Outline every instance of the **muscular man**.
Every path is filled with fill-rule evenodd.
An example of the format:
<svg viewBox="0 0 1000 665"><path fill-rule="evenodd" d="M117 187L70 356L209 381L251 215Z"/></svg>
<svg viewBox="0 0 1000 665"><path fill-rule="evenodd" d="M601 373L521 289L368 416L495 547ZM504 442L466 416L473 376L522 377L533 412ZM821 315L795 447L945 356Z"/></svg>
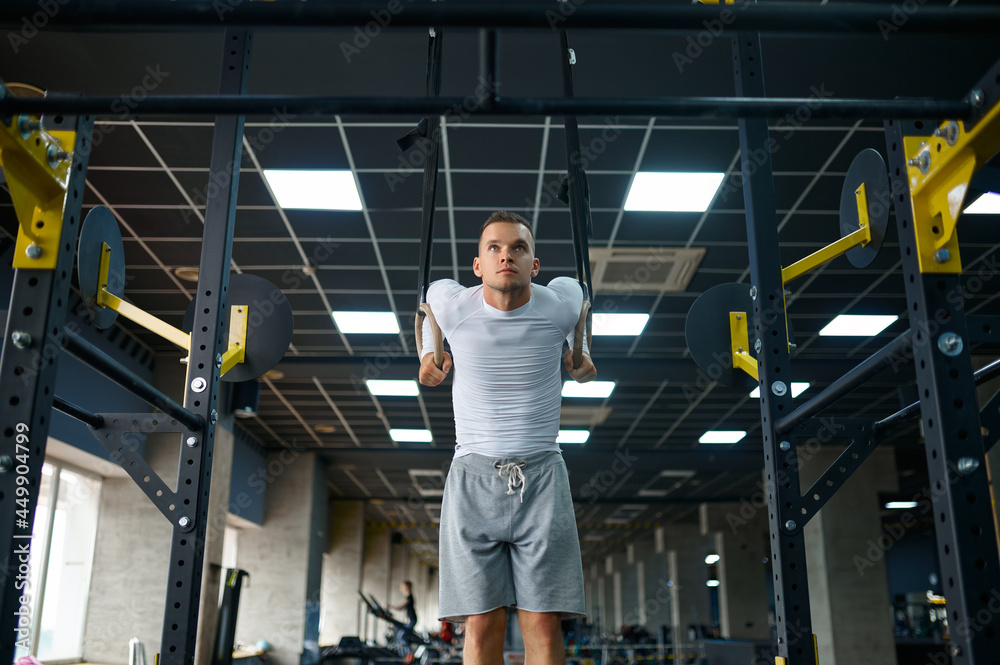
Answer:
<svg viewBox="0 0 1000 665"><path fill-rule="evenodd" d="M556 441L560 417L561 383L559 364L564 339L571 342L582 304L582 291L576 279L556 277L546 287L530 283L540 269L529 224L519 215L496 211L483 225L473 269L483 285L466 289L450 279L433 282L426 297L455 357L446 354L441 368L434 366L429 326L426 321L419 377L422 385L438 386L455 363L453 398L457 443L442 502L440 533L440 619L466 622L464 658L465 665L501 665L508 607L516 607L528 665L562 665L566 661L559 622L586 615L580 548L565 464ZM572 370L572 349L565 356L565 364L572 378L583 383L596 377L596 370L585 348L580 368Z"/></svg>

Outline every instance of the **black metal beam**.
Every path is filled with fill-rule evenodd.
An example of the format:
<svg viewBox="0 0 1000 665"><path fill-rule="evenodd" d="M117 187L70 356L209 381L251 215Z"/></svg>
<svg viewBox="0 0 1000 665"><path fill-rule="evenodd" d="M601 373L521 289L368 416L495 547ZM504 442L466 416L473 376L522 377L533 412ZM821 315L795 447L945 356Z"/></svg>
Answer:
<svg viewBox="0 0 1000 665"><path fill-rule="evenodd" d="M194 662L206 538L222 353L229 345L224 335L224 325L229 316L227 299L244 128L244 116L217 117L213 138L209 181L221 185L211 187L205 210L205 224L201 248L199 277L186 378L185 407L203 418L206 423L200 430L182 435L189 444L182 446L176 493L179 504L187 507L181 517L173 523L168 580L161 645L161 664L166 665L190 665ZM253 37L244 30L227 30L224 37L220 82L220 94L237 95L246 93ZM188 438L196 438L192 446Z"/></svg>
<svg viewBox="0 0 1000 665"><path fill-rule="evenodd" d="M710 97L665 98L496 98L487 106L479 102L470 110L468 97L383 97L359 98L274 95L233 96L229 95L162 95L146 97L131 110L132 115L141 116L150 114L193 115L218 114L273 115L275 108L292 115L442 115L539 116L554 115L603 116L607 115L720 118L780 118L808 108L813 119L871 119L910 118L965 119L971 117L974 108L966 101L786 98ZM51 97L35 98L24 97L0 99L0 114L11 115L27 113L92 113L106 116L120 99L116 97Z"/></svg>
<svg viewBox="0 0 1000 665"><path fill-rule="evenodd" d="M81 115L71 125L59 128L75 130L75 137L59 242L55 243L58 253L53 271L16 268L0 358L0 523L0 663L12 663L17 644L26 645L32 623L29 598L36 590L26 585L32 532L51 417L57 369L66 317L83 200L94 118Z"/></svg>
<svg viewBox="0 0 1000 665"><path fill-rule="evenodd" d="M196 29L217 30L221 27L286 28L350 27L371 24L380 27L478 27L553 29L564 28L636 29L681 32L706 31L706 23L732 36L737 31L790 34L848 34L882 38L900 29L903 20L907 34L934 34L943 33L990 35L1000 33L1000 9L989 6L962 6L952 7L920 5L918 11L907 11L898 4L835 3L820 5L795 2L770 2L761 5L703 6L680 3L646 4L602 2L450 2L446 3L373 0L361 2L220 2L216 0L142 0L76 0L62 5L47 18L46 29L70 31ZM6 0L0 7L0 29L20 28L25 17L39 12L38 0Z"/></svg>
<svg viewBox="0 0 1000 665"><path fill-rule="evenodd" d="M918 417L920 412L920 401L917 401L889 416L873 423L874 433L879 434ZM974 373L974 383L978 386L1000 375L1000 358L981 368Z"/></svg>
<svg viewBox="0 0 1000 665"><path fill-rule="evenodd" d="M912 332L908 330L845 374L797 409L777 422L776 430L779 434L789 432L798 424L818 413L855 389L890 365L907 364L912 361Z"/></svg>
<svg viewBox="0 0 1000 665"><path fill-rule="evenodd" d="M762 349L757 353L761 392L760 405L768 509L778 654L787 665L816 665L808 587L808 579L803 530L795 521L796 515L785 507L796 504L800 496L798 468L787 463L797 454L794 438L789 442L790 448L779 448L776 421L792 407L790 354L787 342L787 314L784 303L771 158L771 138L766 120L741 118L738 123L749 256L754 325L751 336ZM759 34L739 33L733 43L733 64L737 95L766 97Z"/></svg>
<svg viewBox="0 0 1000 665"><path fill-rule="evenodd" d="M169 416L176 419L190 429L200 429L203 424L203 419L185 408L133 372L122 365L76 333L66 329L62 339L62 345L68 352L116 383L130 391L151 405L159 409Z"/></svg>
<svg viewBox="0 0 1000 665"><path fill-rule="evenodd" d="M53 402L53 408L69 416L86 424L95 429L101 429L104 425L104 418L100 415L88 411L55 395Z"/></svg>
<svg viewBox="0 0 1000 665"><path fill-rule="evenodd" d="M996 634L1000 631L1000 615L988 608L992 591L1000 589L1000 572L994 519L970 355L969 332L962 299L950 296L962 292L961 275L954 272L921 272L918 256L933 253L933 248L917 246L916 229L931 237L935 219L914 216L903 136L926 136L930 130L924 124L888 121L885 126L889 171L892 182L893 197L911 329L916 330L913 347L928 472L943 589L947 602L951 664L964 665L994 663L997 656ZM1000 83L992 74L976 86L986 92L986 99L995 99Z"/></svg>

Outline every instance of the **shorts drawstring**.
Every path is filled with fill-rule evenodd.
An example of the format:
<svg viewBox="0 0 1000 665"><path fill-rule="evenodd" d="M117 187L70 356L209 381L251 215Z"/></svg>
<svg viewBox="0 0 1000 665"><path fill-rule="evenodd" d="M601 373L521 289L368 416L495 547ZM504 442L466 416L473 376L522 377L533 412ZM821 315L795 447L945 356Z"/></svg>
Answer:
<svg viewBox="0 0 1000 665"><path fill-rule="evenodd" d="M527 465L524 461L501 464L498 460L493 467L499 469L500 478L507 477L508 485L507 495L511 495L515 494L515 489L520 486L520 502L523 503L523 497L525 489L525 480L522 469Z"/></svg>

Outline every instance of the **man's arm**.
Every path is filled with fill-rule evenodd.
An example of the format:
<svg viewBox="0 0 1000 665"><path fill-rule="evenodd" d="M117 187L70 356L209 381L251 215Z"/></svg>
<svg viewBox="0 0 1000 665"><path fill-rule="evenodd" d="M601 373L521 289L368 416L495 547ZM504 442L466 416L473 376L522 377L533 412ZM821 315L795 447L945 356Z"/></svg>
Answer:
<svg viewBox="0 0 1000 665"><path fill-rule="evenodd" d="M557 277L550 282L548 288L559 298L561 311L565 302L565 310L561 314L565 316L564 325L572 325L566 338L569 349L565 355L564 360L567 371L574 380L581 383L593 380L597 375L597 371L591 358L585 332L582 336L582 354L580 366L573 370L573 353L576 328L583 303L583 291L578 281L567 277Z"/></svg>

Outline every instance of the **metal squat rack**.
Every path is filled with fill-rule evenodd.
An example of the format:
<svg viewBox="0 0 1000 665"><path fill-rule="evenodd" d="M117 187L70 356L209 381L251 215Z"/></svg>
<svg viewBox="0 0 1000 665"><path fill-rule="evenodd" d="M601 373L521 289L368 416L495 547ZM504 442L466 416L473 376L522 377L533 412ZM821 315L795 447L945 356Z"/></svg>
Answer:
<svg viewBox="0 0 1000 665"><path fill-rule="evenodd" d="M940 192L963 176L970 149L976 168L998 151L999 66L993 68L968 97L960 101L767 99L764 92L759 33L877 33L878 20L891 14L892 5L851 4L808 6L782 2L742 7L723 28L733 39L736 98L650 99L494 99L473 113L497 115L600 114L738 117L752 282L754 337L763 340L758 362L778 626L777 663L815 664L802 527L875 447L880 432L919 413L923 420L931 483L948 489L935 498L939 546L951 621L968 622L987 603L989 589L1000 589L1000 571L979 424L1000 432L995 397L981 417L958 405L976 403L968 346L1000 332L1000 323L967 316L944 296L958 288L961 267L953 219L941 221ZM0 447L0 541L6 548L0 605L0 662L11 661L18 637L23 580L52 407L84 421L174 526L161 653L165 665L193 664L219 379L244 115L284 107L295 114L446 114L463 100L440 97L359 99L246 95L253 27L349 26L367 22L380 3L237 3L228 8L218 96L150 96L133 113L217 114L210 177L231 173L230 185L207 200L197 302L183 406L176 403L63 328L93 125L92 115L64 116L62 128L47 113L108 113L115 98L77 97L13 99L0 88L0 153L20 221L14 284L0 363L0 402L4 408ZM792 112L807 103L815 116L884 118L907 297L912 306L910 331L790 414L790 391L775 388L791 377L769 151L762 165L757 147L768 145L767 119ZM567 11L567 3L420 3L411 4L393 20L398 27L507 27L551 29L554 15L560 28L603 28L693 32L719 16L719 7L582 3ZM922 401L878 423L837 420L842 435L854 439L839 460L803 497L794 460L796 442L825 426L811 416L870 376L899 353L913 355ZM219 17L211 0L66 4L50 21L50 30L145 29L219 29ZM53 397L58 352L63 348L133 391L167 414L92 414ZM906 30L913 33L995 34L1000 31L1000 7L925 7L911 16ZM142 427L147 431L180 433L183 441L177 492L170 491L128 443L127 433ZM986 625L952 641L954 663L986 663L995 653L999 618L992 612ZM0 25L13 26L36 9L34 0L9 0L0 7ZM946 119L931 137L896 118Z"/></svg>

